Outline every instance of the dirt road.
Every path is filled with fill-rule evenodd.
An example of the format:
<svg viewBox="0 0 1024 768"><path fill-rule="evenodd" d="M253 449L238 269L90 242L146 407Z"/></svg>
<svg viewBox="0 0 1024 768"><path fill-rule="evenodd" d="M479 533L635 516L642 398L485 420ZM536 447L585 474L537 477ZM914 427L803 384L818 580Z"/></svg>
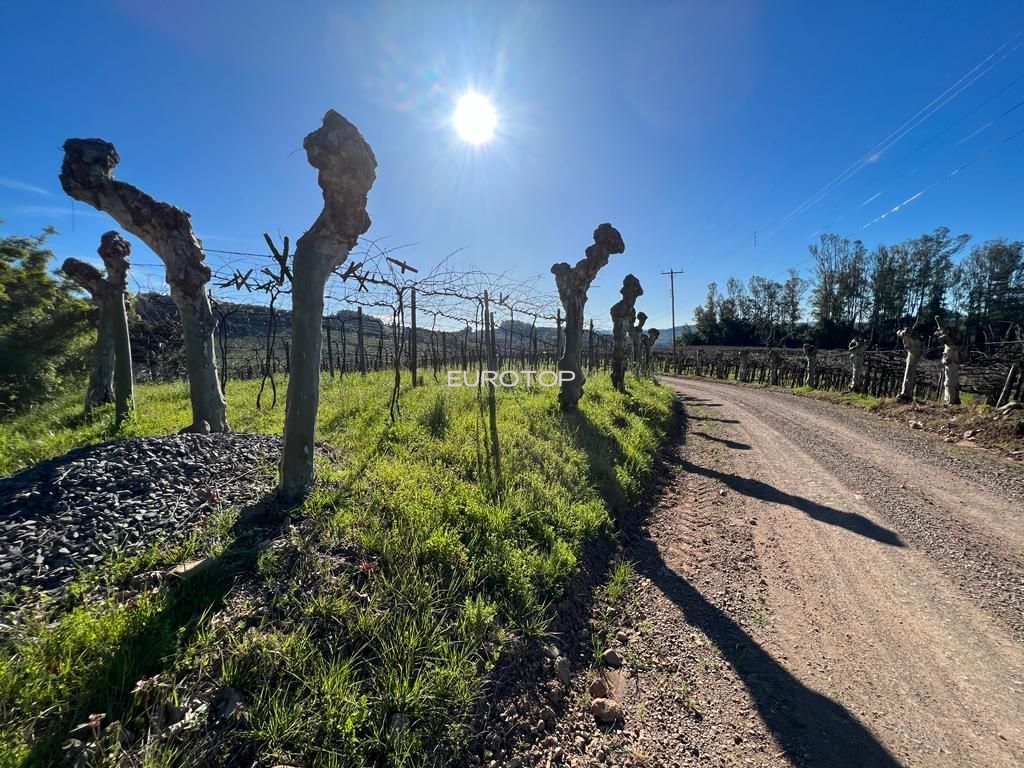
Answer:
<svg viewBox="0 0 1024 768"><path fill-rule="evenodd" d="M632 566L627 588L578 608L571 599L555 639L566 666L553 666L541 695L502 702L500 722L516 759L482 764L633 768L700 766L833 766L845 768L1013 768L1024 765L1024 467L995 458L978 449L947 444L858 410L791 394L706 380L665 379L683 405L679 429L662 455L642 503L618 519L620 558ZM610 698L622 708L614 724L595 723L593 698Z"/></svg>
<svg viewBox="0 0 1024 768"><path fill-rule="evenodd" d="M782 393L701 380L665 380L680 392L687 407L687 444L717 445L719 451L681 451L679 482L692 485L678 489L674 513L655 515L649 536L637 544L641 570L660 591L675 590L677 608L713 639L726 625L749 644L743 664L733 664L750 701L780 749L773 757L788 763L823 765L1024 766L1024 471L967 448L936 442L844 407ZM694 524L712 503L724 526L748 528L751 546L743 570L758 577L737 590L748 597L732 607L694 585ZM736 617L754 599L761 626L745 630ZM694 622L693 611L704 600L712 618ZM708 584L726 576L729 564L719 562Z"/></svg>

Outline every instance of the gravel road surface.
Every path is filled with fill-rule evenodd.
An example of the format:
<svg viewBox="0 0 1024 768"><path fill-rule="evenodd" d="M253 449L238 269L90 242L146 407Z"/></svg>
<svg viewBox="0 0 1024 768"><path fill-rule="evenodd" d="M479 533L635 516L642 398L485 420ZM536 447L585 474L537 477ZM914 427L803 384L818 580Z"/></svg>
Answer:
<svg viewBox="0 0 1024 768"><path fill-rule="evenodd" d="M772 391L704 380L664 380L681 394L688 411L688 441L714 442L724 448L729 461L709 463L681 453L681 473L720 488L713 502L735 521L748 521L767 617L746 671L736 666L761 715L789 763L815 765L1024 766L1024 469L978 450L938 442L847 407ZM661 515L648 544L676 573L688 571L687 550L671 547L712 502L682 495L676 517ZM789 708L783 719L769 702ZM761 684L775 691L770 695L756 689Z"/></svg>

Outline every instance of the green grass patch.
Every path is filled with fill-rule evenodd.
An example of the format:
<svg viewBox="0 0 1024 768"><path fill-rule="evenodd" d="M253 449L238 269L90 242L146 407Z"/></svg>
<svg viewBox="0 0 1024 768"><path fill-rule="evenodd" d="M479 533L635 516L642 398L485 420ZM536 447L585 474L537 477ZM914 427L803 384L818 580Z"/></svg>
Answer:
<svg viewBox="0 0 1024 768"><path fill-rule="evenodd" d="M403 391L399 419L388 419L389 373L323 380L318 435L334 449L318 462L320 484L279 540L255 553L239 536L232 511L225 511L183 543L110 564L118 584L131 583L133 575L202 555L214 555L232 567L198 583L166 583L151 591L98 593L87 574L66 604L41 606L3 635L0 657L0 765L58 765L70 730L96 712L133 734L135 751L153 765L221 764L234 754L258 754L271 761L311 766L440 765L452 762L466 743L470 714L493 664L512 638L541 634L586 541L613 531L615 515L636 500L668 425L671 395L653 382L630 380L628 396L615 392L605 374L590 376L578 415L561 414L552 389L498 389L494 431L476 389L427 385ZM110 413L82 423L77 399L64 398L0 426L0 444L7 471L91 442L109 439ZM240 693L247 714L205 753L150 736L156 704L176 704L196 685L212 690L228 685ZM118 436L172 432L189 420L184 385L138 386L137 416ZM283 407L255 411L256 382L228 382L229 420L234 430L280 431ZM92 765L117 759L120 747L100 732ZM613 571L608 589L625 589L628 564ZM137 682L156 679L163 684L140 691ZM500 473L492 440L497 431Z"/></svg>
<svg viewBox="0 0 1024 768"><path fill-rule="evenodd" d="M815 389L805 385L790 389L792 392L837 403L856 406L869 410L877 410L882 404L884 399L867 394Z"/></svg>

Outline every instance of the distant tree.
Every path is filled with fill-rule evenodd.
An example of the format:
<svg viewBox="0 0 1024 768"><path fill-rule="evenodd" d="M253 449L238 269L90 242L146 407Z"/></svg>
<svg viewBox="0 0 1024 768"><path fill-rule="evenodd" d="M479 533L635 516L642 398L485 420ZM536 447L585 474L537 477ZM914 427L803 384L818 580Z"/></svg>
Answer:
<svg viewBox="0 0 1024 768"><path fill-rule="evenodd" d="M73 295L72 283L54 277L47 271L54 254L43 245L52 228L37 236L31 237L6 236L0 239L0 412L7 413L23 410L34 403L52 396L70 384L84 377L90 354L89 304Z"/></svg>
<svg viewBox="0 0 1024 768"><path fill-rule="evenodd" d="M803 302L808 286L807 282L801 278L795 269L791 268L789 272L789 276L783 286L780 299L780 318L788 337L795 336L797 325L801 320Z"/></svg>
<svg viewBox="0 0 1024 768"><path fill-rule="evenodd" d="M834 234L821 234L819 243L809 246L809 251L815 262L815 282L811 298L812 314L819 328L825 334L820 343L835 346L834 336L849 336L844 330L853 327L863 319L868 301L868 292L866 266L867 255L865 246L858 240L852 241Z"/></svg>
<svg viewBox="0 0 1024 768"><path fill-rule="evenodd" d="M953 237L947 227L939 227L933 232L909 241L905 244L909 253L909 277L910 293L907 313L915 318L922 317L932 317L942 314L955 277L953 258L966 244L970 238L966 233Z"/></svg>
<svg viewBox="0 0 1024 768"><path fill-rule="evenodd" d="M954 292L955 297L954 306L965 318L968 339L981 344L986 336L999 337L1015 323L1024 325L1024 242L1001 239L990 241L974 247L959 266Z"/></svg>
<svg viewBox="0 0 1024 768"><path fill-rule="evenodd" d="M748 283L752 308L751 313L751 321L753 328L753 332L759 342L766 345L772 343L776 336L776 327L780 324L781 316L781 307L782 285L776 281L755 274L750 279Z"/></svg>
<svg viewBox="0 0 1024 768"><path fill-rule="evenodd" d="M909 251L903 244L892 247L881 245L873 252L871 260L871 269L868 281L871 299L870 327L872 336L877 340L895 340L897 330L901 327L906 313L908 290L909 264Z"/></svg>
<svg viewBox="0 0 1024 768"><path fill-rule="evenodd" d="M718 322L718 284L713 282L708 285L705 304L694 309L694 330L692 336L688 341L692 343L713 344L718 342L719 333Z"/></svg>

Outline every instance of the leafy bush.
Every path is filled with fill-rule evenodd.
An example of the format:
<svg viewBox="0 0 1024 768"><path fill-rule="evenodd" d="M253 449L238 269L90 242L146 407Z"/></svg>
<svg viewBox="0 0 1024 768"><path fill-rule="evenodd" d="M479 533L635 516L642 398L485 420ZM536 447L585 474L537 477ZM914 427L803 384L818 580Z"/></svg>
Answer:
<svg viewBox="0 0 1024 768"><path fill-rule="evenodd" d="M46 269L54 254L43 246L52 229L34 237L8 236L0 239L0 417L24 410L35 402L51 397L70 383L81 378L87 367L91 337L88 320L89 305L72 294L72 287L67 281L54 278Z"/></svg>

